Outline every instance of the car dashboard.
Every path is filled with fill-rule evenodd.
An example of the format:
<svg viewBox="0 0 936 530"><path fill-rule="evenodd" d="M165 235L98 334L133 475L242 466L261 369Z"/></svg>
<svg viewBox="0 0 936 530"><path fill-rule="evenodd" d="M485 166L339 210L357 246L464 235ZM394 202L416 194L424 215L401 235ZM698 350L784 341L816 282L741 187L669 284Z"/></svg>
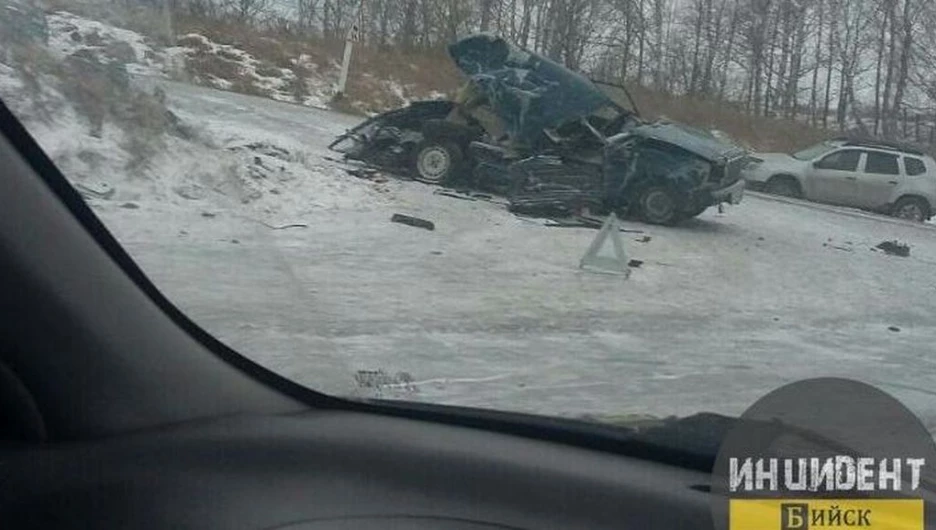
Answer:
<svg viewBox="0 0 936 530"><path fill-rule="evenodd" d="M711 527L707 473L611 454L459 427L348 412L313 412L280 416L238 417L192 423L90 442L30 447L8 446L1 451L5 482L0 495L2 527L33 528L194 528L293 529L398 528L402 529L543 528L677 529Z"/></svg>

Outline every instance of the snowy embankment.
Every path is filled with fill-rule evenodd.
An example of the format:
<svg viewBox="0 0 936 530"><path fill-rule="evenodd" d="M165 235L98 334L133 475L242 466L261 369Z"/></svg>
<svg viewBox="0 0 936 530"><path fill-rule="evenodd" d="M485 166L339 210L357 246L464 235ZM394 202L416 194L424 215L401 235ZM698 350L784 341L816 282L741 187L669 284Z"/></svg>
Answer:
<svg viewBox="0 0 936 530"><path fill-rule="evenodd" d="M321 153L293 131L274 126L260 130L252 127L219 125L211 120L212 97L224 98L223 92L206 91L198 109L178 109L164 87L175 85L170 79L177 76L180 65L207 47L211 53L237 60L239 72L271 90L272 99L288 99L287 94L278 91L285 79L257 75L257 60L231 46L221 46L194 35L179 40L196 47L160 48L143 35L64 12L45 15L48 32L47 43L35 45L49 56L47 70L34 73L35 66L11 54L0 58L0 96L10 106L79 191L95 204L117 204L131 210L147 204L160 208L193 208L210 216L212 210L229 208L261 223L277 226L316 208L333 208L382 200L379 190L344 173L326 170L321 163ZM134 110L137 99L146 104L145 112L168 112L169 121L138 119L124 124L110 106L109 97ZM101 123L95 131L95 119Z"/></svg>

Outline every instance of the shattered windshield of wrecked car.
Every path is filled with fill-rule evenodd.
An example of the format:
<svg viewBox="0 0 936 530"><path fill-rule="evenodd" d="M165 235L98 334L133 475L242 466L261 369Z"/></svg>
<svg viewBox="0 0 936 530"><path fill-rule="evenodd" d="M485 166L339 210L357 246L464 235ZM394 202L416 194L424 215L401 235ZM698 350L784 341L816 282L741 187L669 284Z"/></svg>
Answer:
<svg viewBox="0 0 936 530"><path fill-rule="evenodd" d="M936 430L936 367L929 360L936 337L936 235L930 221L936 207L936 91L930 66L936 63L936 35L925 32L924 20L936 20L936 3L909 0L913 17L870 0L850 0L846 11L826 2L589 1L568 17L570 1L419 1L420 9L404 9L404 3L353 0L124 2L97 0L0 0L0 96L93 210L166 296L215 337L263 366L318 391L353 399L388 399L513 411L622 425L709 413L736 417L763 395L787 383L819 375L854 378L891 392Z"/></svg>

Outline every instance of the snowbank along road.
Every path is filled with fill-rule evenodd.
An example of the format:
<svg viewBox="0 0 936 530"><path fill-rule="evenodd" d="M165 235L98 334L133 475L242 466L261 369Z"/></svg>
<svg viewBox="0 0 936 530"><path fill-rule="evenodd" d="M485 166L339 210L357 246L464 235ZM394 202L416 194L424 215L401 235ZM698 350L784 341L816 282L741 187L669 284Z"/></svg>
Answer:
<svg viewBox="0 0 936 530"><path fill-rule="evenodd" d="M628 279L579 271L576 265L597 232L581 228L555 228L509 214L501 204L436 196L434 187L394 179L371 181L350 176L325 148L333 137L358 121L349 116L187 85L164 83L171 109L183 119L198 124L222 146L260 144L302 162L294 177L255 201L149 200L142 194L131 208L119 201L92 199L92 205L168 297L222 340L260 363L322 391L348 395L389 397L562 415L684 415L705 411L738 414L760 396L787 382L818 375L856 377L897 395L936 430L936 232L929 225L915 225L858 212L748 195L742 204L720 213L714 208L681 227L661 227L625 222L624 240L629 256L644 262ZM434 232L389 222L392 213L415 215L435 222ZM911 256L903 258L872 250L880 242L894 238L910 244Z"/></svg>

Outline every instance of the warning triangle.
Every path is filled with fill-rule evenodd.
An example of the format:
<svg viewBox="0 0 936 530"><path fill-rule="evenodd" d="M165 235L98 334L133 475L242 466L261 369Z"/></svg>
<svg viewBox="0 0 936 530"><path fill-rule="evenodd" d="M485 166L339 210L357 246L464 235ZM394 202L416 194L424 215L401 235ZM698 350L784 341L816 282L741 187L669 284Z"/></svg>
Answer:
<svg viewBox="0 0 936 530"><path fill-rule="evenodd" d="M616 214L611 212L580 262L580 268L594 272L629 275L628 259L620 235L620 225ZM608 244L610 239L610 249Z"/></svg>

